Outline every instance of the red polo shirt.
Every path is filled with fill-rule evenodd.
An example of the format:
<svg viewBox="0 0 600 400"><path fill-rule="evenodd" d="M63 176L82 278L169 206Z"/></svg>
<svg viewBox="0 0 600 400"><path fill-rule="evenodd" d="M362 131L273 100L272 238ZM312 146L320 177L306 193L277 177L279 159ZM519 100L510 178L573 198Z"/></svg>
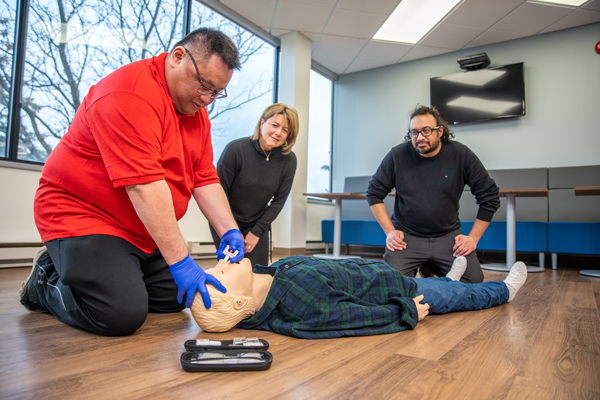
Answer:
<svg viewBox="0 0 600 400"><path fill-rule="evenodd" d="M165 75L165 54L129 64L118 69L92 87L80 106L68 131L46 161L34 203L34 214L37 227L44 242L55 239L97 234L111 235L123 238L145 252L150 253L156 250L157 246L136 213L124 187L166 179L170 189L177 220L185 215L193 188L219 182L213 163L210 124L206 110L202 109L192 115L180 115L176 111L168 91Z"/></svg>

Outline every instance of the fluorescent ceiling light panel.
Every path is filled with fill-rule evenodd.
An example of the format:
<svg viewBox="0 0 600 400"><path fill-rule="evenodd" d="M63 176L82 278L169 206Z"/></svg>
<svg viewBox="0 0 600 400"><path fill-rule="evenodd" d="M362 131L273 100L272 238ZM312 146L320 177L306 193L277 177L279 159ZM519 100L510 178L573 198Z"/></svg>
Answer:
<svg viewBox="0 0 600 400"><path fill-rule="evenodd" d="M462 96L446 104L449 106L473 109L474 110L496 114L503 114L512 108L521 104L520 102L510 102L506 101L488 100L474 97Z"/></svg>
<svg viewBox="0 0 600 400"><path fill-rule="evenodd" d="M390 41L415 44L441 20L447 13L451 11L460 0L402 0L395 10L392 13L374 36L373 39L377 40Z"/></svg>
<svg viewBox="0 0 600 400"><path fill-rule="evenodd" d="M439 78L439 79L453 82L463 84L475 86L483 86L489 82L498 78L506 73L506 71L490 70L480 70L475 72L468 72L461 74L455 74ZM469 74L468 76L465 74Z"/></svg>
<svg viewBox="0 0 600 400"><path fill-rule="evenodd" d="M579 6L589 0L536 0L536 2L550 3L557 4L573 6Z"/></svg>

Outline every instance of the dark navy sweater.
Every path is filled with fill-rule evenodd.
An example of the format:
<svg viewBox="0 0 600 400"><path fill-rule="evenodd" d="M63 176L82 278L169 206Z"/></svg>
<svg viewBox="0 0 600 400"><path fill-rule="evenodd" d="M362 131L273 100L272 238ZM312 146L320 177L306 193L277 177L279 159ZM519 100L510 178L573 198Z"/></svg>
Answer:
<svg viewBox="0 0 600 400"><path fill-rule="evenodd" d="M460 222L458 217L459 203L465 184L469 186L479 206L477 219L489 222L500 205L499 189L475 154L467 146L455 141L442 143L440 151L435 157L423 157L415 150L410 142L404 143L394 147L385 157L370 182L367 191L367 198L370 205L382 203L384 198L395 188L395 203L392 221L396 229L419 237L438 237L460 228Z"/></svg>
<svg viewBox="0 0 600 400"><path fill-rule="evenodd" d="M275 148L270 152L264 152L260 146L258 140L254 141L246 137L232 141L225 148L217 164L217 172L228 199L234 217L241 230L251 228L250 232L259 238L275 219L281 210L291 189L298 160L293 152L284 156L280 147ZM269 161L266 160L266 154L269 154Z"/></svg>

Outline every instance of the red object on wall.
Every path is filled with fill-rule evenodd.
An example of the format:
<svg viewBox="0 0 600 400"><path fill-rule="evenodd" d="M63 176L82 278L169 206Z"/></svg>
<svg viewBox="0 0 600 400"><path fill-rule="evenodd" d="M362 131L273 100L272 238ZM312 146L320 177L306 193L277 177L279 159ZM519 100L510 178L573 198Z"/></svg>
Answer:
<svg viewBox="0 0 600 400"><path fill-rule="evenodd" d="M598 54L600 54L600 41L595 45L595 49Z"/></svg>

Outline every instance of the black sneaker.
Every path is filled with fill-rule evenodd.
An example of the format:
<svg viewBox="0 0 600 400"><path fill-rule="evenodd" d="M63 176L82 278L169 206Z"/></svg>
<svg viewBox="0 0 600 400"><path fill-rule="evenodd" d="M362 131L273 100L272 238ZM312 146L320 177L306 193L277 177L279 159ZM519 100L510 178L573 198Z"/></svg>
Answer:
<svg viewBox="0 0 600 400"><path fill-rule="evenodd" d="M35 291L33 285L37 282L39 285L44 283L45 274L44 270L38 267L37 262L41 256L47 253L47 248L44 246L38 250L34 256L32 270L30 274L20 290L20 301L23 306L29 310L35 312L43 312L47 311L37 301Z"/></svg>

